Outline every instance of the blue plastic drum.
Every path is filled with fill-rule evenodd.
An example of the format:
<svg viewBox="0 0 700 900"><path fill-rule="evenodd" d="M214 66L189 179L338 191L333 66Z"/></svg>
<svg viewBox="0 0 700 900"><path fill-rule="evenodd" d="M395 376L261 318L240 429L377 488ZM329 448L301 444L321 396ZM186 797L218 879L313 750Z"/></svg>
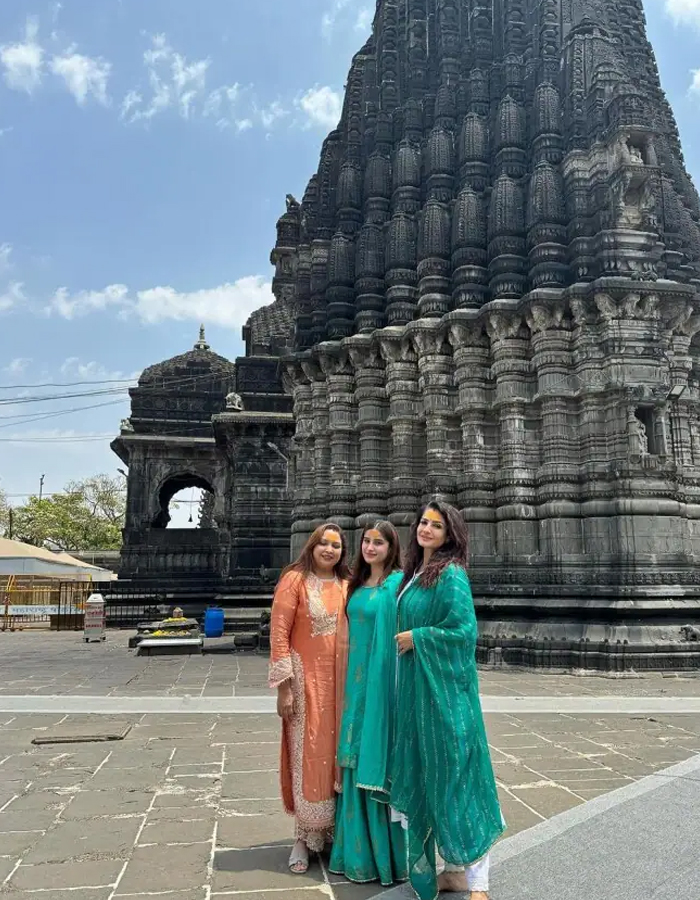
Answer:
<svg viewBox="0 0 700 900"><path fill-rule="evenodd" d="M224 610L220 608L208 608L205 613L204 622L204 633L206 638L218 638L222 636L224 632Z"/></svg>

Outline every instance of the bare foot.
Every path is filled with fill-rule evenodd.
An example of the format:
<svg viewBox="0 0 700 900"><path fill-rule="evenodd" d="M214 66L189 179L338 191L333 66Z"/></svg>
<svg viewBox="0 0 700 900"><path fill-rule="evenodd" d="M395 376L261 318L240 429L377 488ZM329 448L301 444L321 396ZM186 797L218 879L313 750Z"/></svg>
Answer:
<svg viewBox="0 0 700 900"><path fill-rule="evenodd" d="M470 894L470 900L489 900L488 892L482 891L472 891Z"/></svg>
<svg viewBox="0 0 700 900"><path fill-rule="evenodd" d="M438 887L440 891L460 893L465 893L469 890L465 871L459 872L444 872L438 876Z"/></svg>

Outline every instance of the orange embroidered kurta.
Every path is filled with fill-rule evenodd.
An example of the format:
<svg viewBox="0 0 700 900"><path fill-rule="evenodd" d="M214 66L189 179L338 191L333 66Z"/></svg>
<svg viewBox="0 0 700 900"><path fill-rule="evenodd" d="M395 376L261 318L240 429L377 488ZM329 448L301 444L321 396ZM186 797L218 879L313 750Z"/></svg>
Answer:
<svg viewBox="0 0 700 900"><path fill-rule="evenodd" d="M292 720L283 722L280 770L281 790L285 810L296 817L296 838L304 840L311 850L320 850L332 835L335 811L334 781L337 734L336 667L336 637L338 614L345 608L346 584L337 580L325 581L311 575L305 578L300 573L290 572L282 577L275 592L271 620L270 687L274 688L291 679L296 713Z"/></svg>

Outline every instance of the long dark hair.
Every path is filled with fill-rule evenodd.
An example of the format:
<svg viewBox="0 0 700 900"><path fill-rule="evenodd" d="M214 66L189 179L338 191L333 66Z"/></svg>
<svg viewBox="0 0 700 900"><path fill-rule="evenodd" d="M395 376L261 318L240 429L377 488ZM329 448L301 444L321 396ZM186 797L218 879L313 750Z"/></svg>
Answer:
<svg viewBox="0 0 700 900"><path fill-rule="evenodd" d="M373 524L366 525L361 534L359 547L352 566L348 594L348 598L367 581L371 573L371 565L365 561L362 551L363 540L368 531L376 530L383 536L389 545L389 549L385 563L382 581L391 573L401 568L401 549L399 535L393 524L386 520L379 520Z"/></svg>
<svg viewBox="0 0 700 900"><path fill-rule="evenodd" d="M316 528L307 541L296 560L286 567L282 572L282 576L290 572L298 572L302 577L306 577L313 572L313 551L320 544L325 532L330 531L336 532L340 538L342 547L340 559L334 568L334 573L337 578L345 581L349 576L349 570L347 562L347 540L341 527L334 523L325 523Z"/></svg>
<svg viewBox="0 0 700 900"><path fill-rule="evenodd" d="M420 568L423 561L423 550L418 543L417 530L420 522L427 510L434 510L444 518L446 529L446 540L442 547L433 553L429 562L420 576L419 583L424 587L431 587L438 581L447 565L453 563L466 570L468 565L468 532L466 524L458 510L454 507L437 499L434 499L421 507L411 528L404 569L404 576L400 589L405 587Z"/></svg>

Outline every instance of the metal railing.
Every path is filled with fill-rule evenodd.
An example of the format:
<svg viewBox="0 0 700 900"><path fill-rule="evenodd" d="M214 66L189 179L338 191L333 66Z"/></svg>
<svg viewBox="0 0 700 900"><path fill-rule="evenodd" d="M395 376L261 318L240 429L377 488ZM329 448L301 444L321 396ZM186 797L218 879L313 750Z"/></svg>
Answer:
<svg viewBox="0 0 700 900"><path fill-rule="evenodd" d="M37 584L33 580L11 575L0 580L0 631L20 630L30 627L51 627L59 613L60 607L60 584L41 582Z"/></svg>

